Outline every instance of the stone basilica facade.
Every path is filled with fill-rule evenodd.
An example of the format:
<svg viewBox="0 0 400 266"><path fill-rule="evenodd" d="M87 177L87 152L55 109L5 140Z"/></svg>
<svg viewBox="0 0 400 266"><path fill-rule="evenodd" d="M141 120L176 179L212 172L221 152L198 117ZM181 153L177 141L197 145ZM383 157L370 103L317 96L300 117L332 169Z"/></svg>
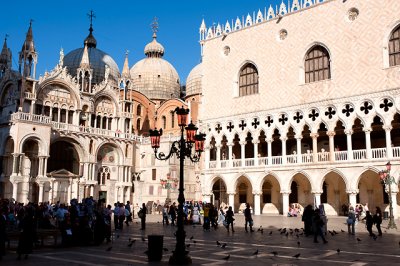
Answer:
<svg viewBox="0 0 400 266"><path fill-rule="evenodd" d="M138 204L154 201L164 202L166 197L177 198L176 188L179 169L179 161L173 158L167 162L156 161L147 137L149 129L155 127L164 129L161 150L166 151L179 132L175 108L183 106L192 108L191 119L197 124L197 95L192 95L193 100L187 103L180 98L181 86L179 75L171 64L162 58L164 54L164 47L157 42L156 27L154 29L153 40L145 46L144 52L146 57L129 68L127 55L121 72L112 57L98 48L91 23L89 33L81 47L65 54L61 49L58 65L50 72L46 72L37 79L36 66L39 62L38 53L34 41L32 25L29 26L25 41L19 54L19 70L11 69L12 54L5 40L0 57L0 122L1 158L0 197L12 198L20 202L69 202L74 198L80 199L91 196L97 199L105 198L107 203L131 201ZM188 163L186 167L186 199L194 199L200 196L199 178L194 165ZM172 189L164 189L166 184L161 184L160 179L168 180Z"/></svg>
<svg viewBox="0 0 400 266"><path fill-rule="evenodd" d="M200 43L202 48L201 79L201 100L200 119L207 136L205 164L202 170L203 200L227 203L239 212L246 201L251 204L256 214L267 213L286 214L291 204L324 206L327 214L342 215L342 205L368 204L370 210L374 212L377 205L387 212L390 198L393 202L394 215L398 218L400 163L400 12L400 2L393 0L376 1L362 0L293 0L286 4L257 11L252 14L207 28L204 19L200 29ZM395 180L389 196L389 187L382 184L378 174L389 161L393 164L391 173Z"/></svg>
<svg viewBox="0 0 400 266"><path fill-rule="evenodd" d="M178 105L190 108L191 119L207 136L203 161L198 165L187 162L185 166L185 199L228 204L238 213L248 201L256 214L287 214L290 205L323 204L327 214L342 215L342 205L367 204L373 212L376 206L387 212L392 199L394 214L398 218L400 200L399 185L400 163L400 3L395 0L372 1L368 0L294 0L276 7L265 8L243 17L207 28L204 19L200 27L201 63L193 68L186 81L185 97L180 97L181 82L173 66L163 59L164 49L154 32L153 39L145 48L146 57L129 68L127 58L121 72L112 58L98 48L91 28L83 46L64 55L62 50L57 67L37 79L35 69L38 59L31 25L19 56L19 71L11 69L11 53L5 41L0 57L0 118L1 159L0 196L23 201L62 201L89 196L106 199L108 203L130 200L137 203L175 198L180 162L174 157L167 162L155 160L147 135L149 128L163 128L164 134L160 150L166 152L179 131L173 111ZM392 164L391 174L397 183L390 186L382 184L378 174L389 160ZM167 180L173 188L164 190L161 180Z"/></svg>

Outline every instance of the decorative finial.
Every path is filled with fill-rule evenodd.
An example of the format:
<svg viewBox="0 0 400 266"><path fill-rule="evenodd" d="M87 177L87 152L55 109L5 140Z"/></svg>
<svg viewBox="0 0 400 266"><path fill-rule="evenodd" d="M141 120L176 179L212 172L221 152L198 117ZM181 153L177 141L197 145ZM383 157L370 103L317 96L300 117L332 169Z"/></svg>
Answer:
<svg viewBox="0 0 400 266"><path fill-rule="evenodd" d="M63 48L61 47L59 55L59 65L62 66L63 66L64 55Z"/></svg>
<svg viewBox="0 0 400 266"><path fill-rule="evenodd" d="M9 34L5 34L5 38L4 41L6 42L9 36Z"/></svg>
<svg viewBox="0 0 400 266"><path fill-rule="evenodd" d="M125 53L126 57L127 57L130 51L128 50L127 49Z"/></svg>
<svg viewBox="0 0 400 266"><path fill-rule="evenodd" d="M96 17L93 11L94 10L90 10L90 14L89 12L87 15L90 19L90 27L89 31L92 32L93 30L92 26L93 20L93 18L97 18Z"/></svg>
<svg viewBox="0 0 400 266"><path fill-rule="evenodd" d="M158 27L159 29L158 18L156 17L155 16L151 25L151 26L153 33L153 38L156 38L157 37Z"/></svg>
<svg viewBox="0 0 400 266"><path fill-rule="evenodd" d="M30 19L30 27L33 25L31 24L35 21L32 19Z"/></svg>

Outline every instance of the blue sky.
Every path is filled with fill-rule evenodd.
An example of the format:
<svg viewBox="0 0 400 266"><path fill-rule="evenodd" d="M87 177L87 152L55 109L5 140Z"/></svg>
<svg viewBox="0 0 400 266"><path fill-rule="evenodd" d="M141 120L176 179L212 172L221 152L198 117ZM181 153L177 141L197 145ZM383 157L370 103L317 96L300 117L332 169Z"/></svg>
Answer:
<svg viewBox="0 0 400 266"><path fill-rule="evenodd" d="M94 35L97 40L97 48L109 54L117 63L121 72L126 49L130 51L129 56L130 67L144 57L144 46L151 41L152 32L150 25L154 17L158 18L159 25L158 40L166 48L164 59L168 60L177 70L182 82L185 83L187 76L192 68L200 62L199 27L203 17L208 27L214 22L225 22L258 10L273 5L280 4L282 0L145 0L97 0L19 1L15 0L7 2L7 8L2 10L0 21L0 37L4 39L5 35L9 35L7 43L13 54L13 67L17 70L18 55L23 43L29 24L29 20L33 19L33 30L36 49L39 54L37 70L37 76L54 68L58 61L60 48L63 47L65 55L72 50L83 46L83 41L88 34L89 22L87 15L91 9L95 12L96 17L93 23Z"/></svg>

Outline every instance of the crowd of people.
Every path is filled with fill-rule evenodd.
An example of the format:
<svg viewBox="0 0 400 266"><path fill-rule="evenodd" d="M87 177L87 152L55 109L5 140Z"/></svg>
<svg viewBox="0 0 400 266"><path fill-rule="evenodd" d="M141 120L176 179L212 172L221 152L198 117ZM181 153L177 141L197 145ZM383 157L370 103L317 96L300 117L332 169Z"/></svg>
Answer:
<svg viewBox="0 0 400 266"><path fill-rule="evenodd" d="M17 249L17 258L21 260L22 256L27 259L35 244L39 244L38 235L39 230L57 230L61 233L63 246L89 245L99 245L105 241L110 243L112 234L112 226L115 231L123 230L124 226L128 227L133 220L136 208L137 215L141 222L140 230L146 230L146 216L149 212L157 210L162 216L162 224L174 226L177 222L178 207L176 203L160 205L155 205L155 209L149 210L144 203L139 211L139 206L133 207L129 201L125 203L117 202L113 206L105 204L104 200L95 200L91 196L79 202L75 199L71 200L70 205L66 205L58 202L54 204L46 203L36 204L32 203L24 204L8 200L0 200L0 261L5 252L5 243L7 239L7 232L20 231ZM234 232L234 213L231 206L223 205L217 207L210 203L194 202L186 202L183 207L183 214L184 224L201 224L204 231L216 230L222 224L228 232ZM293 205L289 212L291 217L301 216L304 223L304 235L314 237L314 242L318 243L319 236L325 244L326 227L327 220L322 206L315 209L310 205L305 207L301 215L299 206ZM348 233L354 235L356 222L364 221L370 236L376 237L372 230L375 224L379 236L381 236L382 210L377 206L374 215L370 212L366 203L363 210L361 205L346 207ZM247 203L243 213L245 222L244 227L246 232L254 232L251 204Z"/></svg>
<svg viewBox="0 0 400 266"><path fill-rule="evenodd" d="M17 259L27 259L35 244L39 244L38 233L44 230L58 230L61 235L61 244L64 246L89 245L99 245L105 241L110 243L112 232L112 217L114 221L114 230L122 230L124 225L129 226L133 219L133 209L129 201L126 204L118 202L114 204L114 209L110 205L106 205L104 200L95 200L91 197L83 199L81 203L75 199L71 200L70 205L66 205L58 202L54 204L46 203L36 204L32 203L24 204L12 201L6 199L0 200L0 260L5 253L5 243L10 232L20 232L18 241L17 252ZM140 210L141 229L144 230L147 210L144 204Z"/></svg>

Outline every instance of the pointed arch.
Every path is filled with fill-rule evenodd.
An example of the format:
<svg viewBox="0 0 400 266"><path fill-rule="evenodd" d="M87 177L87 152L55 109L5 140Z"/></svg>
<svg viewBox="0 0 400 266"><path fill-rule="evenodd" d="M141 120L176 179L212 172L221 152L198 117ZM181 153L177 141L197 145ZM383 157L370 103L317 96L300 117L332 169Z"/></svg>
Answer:
<svg viewBox="0 0 400 266"><path fill-rule="evenodd" d="M309 83L319 81L326 80L331 78L331 57L329 52L327 48L319 43L317 43L307 50L304 60L305 83Z"/></svg>

